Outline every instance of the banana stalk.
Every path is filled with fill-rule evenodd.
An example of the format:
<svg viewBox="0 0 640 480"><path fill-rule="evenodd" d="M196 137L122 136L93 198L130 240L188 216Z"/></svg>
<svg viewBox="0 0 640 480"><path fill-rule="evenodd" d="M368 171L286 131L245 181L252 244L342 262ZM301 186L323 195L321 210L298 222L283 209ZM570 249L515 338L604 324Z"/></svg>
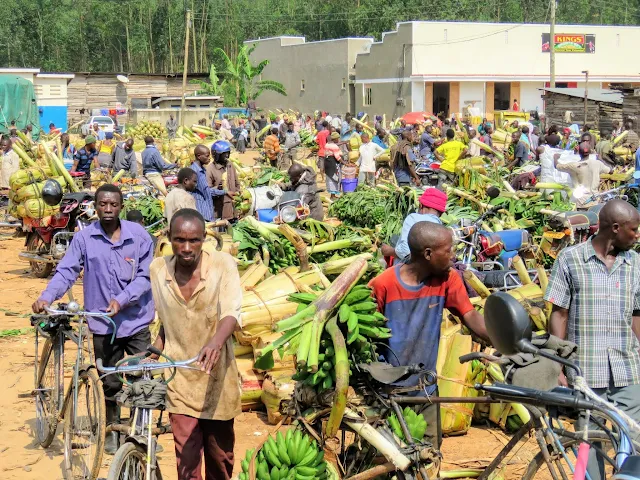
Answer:
<svg viewBox="0 0 640 480"><path fill-rule="evenodd" d="M39 168L39 166L32 158L28 156L24 150L20 147L18 143L14 143L12 148L18 155L23 162L29 167Z"/></svg>
<svg viewBox="0 0 640 480"><path fill-rule="evenodd" d="M349 384L349 362L345 339L338 326L335 315L327 324L326 329L331 337L335 354L335 364L336 386L330 415L325 430L325 436L330 438L336 436L343 418L346 407L347 396Z"/></svg>
<svg viewBox="0 0 640 480"><path fill-rule="evenodd" d="M491 293L488 289L471 270L466 270L463 274L464 278L467 282L476 292L482 298L487 298Z"/></svg>
<svg viewBox="0 0 640 480"><path fill-rule="evenodd" d="M513 259L513 266L516 271L521 282L523 286L526 285L531 284L532 282L525 265L522 259L518 254Z"/></svg>

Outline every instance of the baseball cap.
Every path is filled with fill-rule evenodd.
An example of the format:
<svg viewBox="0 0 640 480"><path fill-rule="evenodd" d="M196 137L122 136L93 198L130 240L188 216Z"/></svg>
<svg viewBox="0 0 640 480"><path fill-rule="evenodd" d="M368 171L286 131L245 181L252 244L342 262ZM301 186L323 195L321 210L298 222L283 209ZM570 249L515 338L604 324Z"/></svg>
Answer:
<svg viewBox="0 0 640 480"><path fill-rule="evenodd" d="M436 188L429 188L420 196L419 200L420 204L426 207L432 208L442 213L444 213L446 209L446 204L448 199L447 194L440 190Z"/></svg>

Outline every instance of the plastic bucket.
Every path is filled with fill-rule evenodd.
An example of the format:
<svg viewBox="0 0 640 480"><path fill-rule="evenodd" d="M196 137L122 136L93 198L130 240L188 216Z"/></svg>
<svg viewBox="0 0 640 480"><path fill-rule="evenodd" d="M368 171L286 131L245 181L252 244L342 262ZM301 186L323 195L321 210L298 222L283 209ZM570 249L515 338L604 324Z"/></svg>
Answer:
<svg viewBox="0 0 640 480"><path fill-rule="evenodd" d="M257 219L262 222L271 223L272 223L275 218L278 214L278 210L276 209L258 209L260 210L256 210Z"/></svg>
<svg viewBox="0 0 640 480"><path fill-rule="evenodd" d="M358 184L358 180L359 179L356 178L352 179L343 179L341 182L342 187L342 191L345 193L354 192Z"/></svg>

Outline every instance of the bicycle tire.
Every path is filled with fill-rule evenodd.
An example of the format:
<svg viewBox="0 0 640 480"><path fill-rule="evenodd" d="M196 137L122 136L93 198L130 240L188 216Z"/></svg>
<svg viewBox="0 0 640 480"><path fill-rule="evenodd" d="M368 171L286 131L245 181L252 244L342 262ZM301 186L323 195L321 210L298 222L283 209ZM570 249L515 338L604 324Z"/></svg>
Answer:
<svg viewBox="0 0 640 480"><path fill-rule="evenodd" d="M74 422L73 385L69 389L65 403L64 422L64 451L63 472L65 480L95 480L98 476L102 461L106 430L106 411L104 395L101 382L95 369L90 369L79 374L78 389L78 406ZM78 438L83 438L82 443L78 442ZM88 442L84 437L89 437Z"/></svg>
<svg viewBox="0 0 640 480"><path fill-rule="evenodd" d="M52 339L48 338L45 342L43 350L37 368L35 380L35 399L36 417L35 432L39 445L43 448L49 447L56 435L58 422L58 410L60 402L60 393L62 390L60 383L59 371L60 367L60 351L54 347ZM42 390L49 390L48 394Z"/></svg>
<svg viewBox="0 0 640 480"><path fill-rule="evenodd" d="M146 479L146 459L147 453L142 446L131 442L125 442L117 451L114 456L107 476L107 480L162 480L162 476L159 465L156 461L155 478L151 479Z"/></svg>
<svg viewBox="0 0 640 480"><path fill-rule="evenodd" d="M546 466L542 452L539 452L531 461L528 466L527 469L522 477L522 480L534 480L540 469L546 467ZM593 431L588 433L588 441L593 442L597 441L607 445L611 448L611 441L609 437L602 432ZM575 447L577 449L582 440L574 439L561 438L562 444L564 448ZM573 475L570 470L567 473L570 479ZM575 459L574 454L570 455ZM562 462L566 465L566 461Z"/></svg>

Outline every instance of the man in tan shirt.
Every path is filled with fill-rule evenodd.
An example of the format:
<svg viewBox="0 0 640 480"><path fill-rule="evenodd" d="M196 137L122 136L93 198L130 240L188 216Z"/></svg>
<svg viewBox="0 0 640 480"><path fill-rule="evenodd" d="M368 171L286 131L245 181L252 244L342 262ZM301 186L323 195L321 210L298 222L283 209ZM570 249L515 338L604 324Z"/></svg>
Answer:
<svg viewBox="0 0 640 480"><path fill-rule="evenodd" d="M182 168L178 173L178 185L170 191L165 199L165 216L169 225L173 214L179 210L185 208L196 209L195 197L191 194L196 188L197 177L195 172L190 168Z"/></svg>
<svg viewBox="0 0 640 480"><path fill-rule="evenodd" d="M233 351L231 336L234 330L239 327L242 295L239 275L233 258L227 253L202 250L205 237L205 222L200 213L192 209L181 209L172 216L169 233L174 255L155 259L150 268L152 291L162 327L154 345L172 359L183 360L198 356L201 371L179 369L173 381L168 384L167 407L174 437L178 476L182 480L202 480L202 457L204 453L206 480L227 480L231 478L234 461L234 418L241 413L241 393L239 375Z"/></svg>
<svg viewBox="0 0 640 480"><path fill-rule="evenodd" d="M240 191L241 187L237 173L234 166L229 160L231 145L224 141L217 141L212 147L213 161L206 167L206 176L209 187L227 192L224 196L217 196L213 198L214 211L216 219L230 220L234 218L234 196ZM215 147L220 145L219 150L225 150L218 153Z"/></svg>

